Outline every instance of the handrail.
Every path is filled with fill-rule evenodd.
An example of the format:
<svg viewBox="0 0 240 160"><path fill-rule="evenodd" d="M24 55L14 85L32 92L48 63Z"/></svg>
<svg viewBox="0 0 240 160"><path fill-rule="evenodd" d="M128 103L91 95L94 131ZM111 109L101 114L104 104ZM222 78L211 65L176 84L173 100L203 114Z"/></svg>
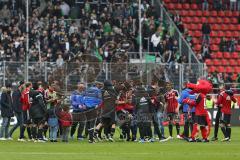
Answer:
<svg viewBox="0 0 240 160"><path fill-rule="evenodd" d="M193 55L193 56L197 62L197 63L201 63L200 62L197 58L192 49L189 45L188 43L182 35L182 34L179 30L178 28L169 15L164 6L162 2L161 4L161 1L157 0L158 3L161 8L162 10L163 8L163 10L166 14L169 19L175 28L176 30L179 34L179 35L183 41L187 46L189 50L191 55ZM191 63L190 61L189 63Z"/></svg>

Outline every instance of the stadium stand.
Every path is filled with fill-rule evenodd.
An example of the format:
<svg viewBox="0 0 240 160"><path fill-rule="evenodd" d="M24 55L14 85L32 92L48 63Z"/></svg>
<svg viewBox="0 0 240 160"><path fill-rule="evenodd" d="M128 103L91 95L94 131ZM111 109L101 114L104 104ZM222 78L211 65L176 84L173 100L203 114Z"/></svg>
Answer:
<svg viewBox="0 0 240 160"><path fill-rule="evenodd" d="M164 0L164 4L171 14L175 16L179 16L182 23L183 21L184 31L192 36L192 47L195 52L198 56L200 60L204 61L206 64L208 69L209 75L216 78L220 72L226 82L231 83L236 79L239 72L239 63L240 55L239 57L240 47L239 39L240 29L239 19L240 13L240 2L238 1L239 4L230 4L230 1L223 1L223 3L218 3L221 1L217 1L209 0L205 1L191 0L192 1L184 0ZM202 27L204 23L210 24L210 42L205 44ZM207 3L208 7L207 8L203 8L204 3ZM204 50L204 45L206 44L206 50Z"/></svg>

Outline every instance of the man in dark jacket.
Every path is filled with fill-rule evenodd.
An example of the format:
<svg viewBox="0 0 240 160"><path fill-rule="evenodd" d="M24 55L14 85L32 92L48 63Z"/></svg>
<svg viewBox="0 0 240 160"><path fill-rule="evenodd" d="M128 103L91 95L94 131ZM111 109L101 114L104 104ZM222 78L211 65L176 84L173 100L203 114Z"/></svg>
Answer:
<svg viewBox="0 0 240 160"><path fill-rule="evenodd" d="M22 129L23 123L22 107L21 98L21 92L24 82L22 81L21 80L18 84L18 85L15 89L12 94L13 106L12 105L14 113L17 119L17 122L10 131L9 133L9 137L12 137L13 132L14 132L19 126L21 130ZM19 137L19 141L22 141L20 140L24 138L23 137Z"/></svg>
<svg viewBox="0 0 240 160"><path fill-rule="evenodd" d="M204 44L208 44L209 46L210 40L211 26L210 25L207 21L206 23L203 23L202 27L203 41L202 43Z"/></svg>
<svg viewBox="0 0 240 160"><path fill-rule="evenodd" d="M46 106L44 102L44 99L42 93L38 91L38 87L39 87L37 83L33 83L33 87L30 91L29 93L29 97L32 99L31 106L29 110L30 117L31 119L33 124L32 129L32 135L35 142L45 142L43 139L43 128L46 116L47 110L46 111Z"/></svg>
<svg viewBox="0 0 240 160"><path fill-rule="evenodd" d="M0 140L5 140L9 139L9 140L12 138L9 138L8 131L10 123L10 118L14 116L12 106L11 89L11 84L7 84L5 88L4 86L2 89L1 100L1 110L2 122L0 132Z"/></svg>
<svg viewBox="0 0 240 160"><path fill-rule="evenodd" d="M118 94L114 88L111 82L109 81L105 81L104 83L104 87L102 93L103 102L103 106L101 114L102 119L102 123L104 127L104 130L105 134L110 141L113 141L113 136L115 132L115 123L116 125L115 117L115 113L116 101L118 97Z"/></svg>
<svg viewBox="0 0 240 160"><path fill-rule="evenodd" d="M146 88L142 87L142 83L138 85L137 85L136 89L134 93L133 99L133 103L137 117L137 124L139 129L140 137L140 142L142 143L149 140L151 142L153 142L152 135L151 124L152 120L151 109L151 99ZM147 137L148 139L148 140L146 139Z"/></svg>

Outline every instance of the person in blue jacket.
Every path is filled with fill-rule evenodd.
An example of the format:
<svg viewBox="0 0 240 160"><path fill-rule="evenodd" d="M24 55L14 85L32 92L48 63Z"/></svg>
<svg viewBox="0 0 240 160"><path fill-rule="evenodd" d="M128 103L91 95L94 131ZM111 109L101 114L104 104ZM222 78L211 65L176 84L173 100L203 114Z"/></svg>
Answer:
<svg viewBox="0 0 240 160"><path fill-rule="evenodd" d="M189 134L189 126L192 133L193 124L194 122L195 112L195 108L194 106L191 110L188 104L184 104L183 101L184 99L189 98L194 100L195 99L195 95L190 93L192 90L188 88L186 88L186 84L189 82L184 82L183 85L183 89L180 95L180 99L179 97L178 102L179 103L181 107L179 108L182 108L182 112L184 113L184 127L183 138L187 140L188 140Z"/></svg>
<svg viewBox="0 0 240 160"><path fill-rule="evenodd" d="M86 89L83 99L83 103L86 111L84 112L86 117L88 133L89 133L89 143L93 143L94 141L94 129L98 114L99 108L102 102L102 93L101 89L102 85L100 82L94 82L96 83L92 86Z"/></svg>
<svg viewBox="0 0 240 160"><path fill-rule="evenodd" d="M82 134L85 126L85 123L86 119L83 113L83 112L85 109L85 107L83 101L84 96L86 87L84 83L79 83L78 86L77 90L74 91L71 95L71 104L73 111L73 113L77 118L78 119L74 121L71 128L70 135L72 139L73 137L75 132L78 125L78 129L77 138L79 140L83 140L83 138L84 138Z"/></svg>

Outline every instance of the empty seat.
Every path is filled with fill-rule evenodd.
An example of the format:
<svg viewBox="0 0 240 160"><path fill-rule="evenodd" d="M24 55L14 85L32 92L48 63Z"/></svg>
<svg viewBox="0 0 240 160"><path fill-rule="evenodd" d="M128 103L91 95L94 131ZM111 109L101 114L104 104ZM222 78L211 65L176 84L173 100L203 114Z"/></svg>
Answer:
<svg viewBox="0 0 240 160"><path fill-rule="evenodd" d="M211 29L216 31L217 29L218 31L220 26L217 24L213 24L211 27Z"/></svg>
<svg viewBox="0 0 240 160"><path fill-rule="evenodd" d="M216 67L215 66L211 66L209 67L208 68L208 72L212 73L216 71Z"/></svg>
<svg viewBox="0 0 240 160"><path fill-rule="evenodd" d="M227 67L226 68L226 73L233 73L234 72L234 68L229 66Z"/></svg>
<svg viewBox="0 0 240 160"><path fill-rule="evenodd" d="M168 9L171 10L175 9L175 5L172 3L168 3L166 4L165 4Z"/></svg>
<svg viewBox="0 0 240 160"><path fill-rule="evenodd" d="M216 21L215 18L211 17L208 18L208 23L212 24L217 22L214 21Z"/></svg>
<svg viewBox="0 0 240 160"><path fill-rule="evenodd" d="M229 30L234 31L236 30L236 26L235 28L236 25L231 24L227 25L229 26Z"/></svg>
<svg viewBox="0 0 240 160"><path fill-rule="evenodd" d="M221 64L221 65L226 66L230 65L229 64L228 60L226 59L222 59Z"/></svg>
<svg viewBox="0 0 240 160"><path fill-rule="evenodd" d="M226 17L224 18L223 19L223 23L227 24L231 23L230 18Z"/></svg>
<svg viewBox="0 0 240 160"><path fill-rule="evenodd" d="M211 41L211 43L215 44L219 44L221 40L220 38L212 38Z"/></svg>
<svg viewBox="0 0 240 160"><path fill-rule="evenodd" d="M230 59L229 61L229 65L232 66L237 66L238 64L236 60L234 59Z"/></svg>
<svg viewBox="0 0 240 160"><path fill-rule="evenodd" d="M213 61L213 65L217 66L221 66L222 65L220 60L218 59L214 59Z"/></svg>
<svg viewBox="0 0 240 160"><path fill-rule="evenodd" d="M210 34L211 37L218 37L218 32L214 31L213 30Z"/></svg>
<svg viewBox="0 0 240 160"><path fill-rule="evenodd" d="M223 19L219 17L215 18L217 19L213 19L217 21L213 21L219 24L223 22Z"/></svg>
<svg viewBox="0 0 240 160"><path fill-rule="evenodd" d="M193 23L201 23L201 19L198 17L193 17L192 20Z"/></svg>
<svg viewBox="0 0 240 160"><path fill-rule="evenodd" d="M238 19L236 18L231 18L231 20L230 20L232 24L238 24Z"/></svg>
<svg viewBox="0 0 240 160"><path fill-rule="evenodd" d="M200 38L193 38L192 40L194 44L200 44L201 43L199 39Z"/></svg>
<svg viewBox="0 0 240 160"><path fill-rule="evenodd" d="M223 11L219 11L218 14L219 17L225 17L225 12Z"/></svg>
<svg viewBox="0 0 240 160"><path fill-rule="evenodd" d="M240 24L235 25L236 28L234 28L238 31L240 31Z"/></svg>
<svg viewBox="0 0 240 160"><path fill-rule="evenodd" d="M188 13L189 16L194 17L195 15L195 11L194 10L190 10Z"/></svg>
<svg viewBox="0 0 240 160"><path fill-rule="evenodd" d="M225 30L229 30L228 29L227 25L223 24L220 26L220 30L227 31Z"/></svg>
<svg viewBox="0 0 240 160"><path fill-rule="evenodd" d="M202 46L198 44L194 46L195 51L200 51Z"/></svg>
<svg viewBox="0 0 240 160"><path fill-rule="evenodd" d="M204 23L208 20L207 19L206 17L201 17L201 22Z"/></svg>
<svg viewBox="0 0 240 160"><path fill-rule="evenodd" d="M228 31L225 32L225 37L229 38L233 37L232 32Z"/></svg>
<svg viewBox="0 0 240 160"><path fill-rule="evenodd" d="M232 78L234 81L237 79L238 75L239 74L234 74L233 73Z"/></svg>
<svg viewBox="0 0 240 160"><path fill-rule="evenodd" d="M211 47L210 47L212 51L218 51L219 49L218 45L211 45Z"/></svg>
<svg viewBox="0 0 240 160"><path fill-rule="evenodd" d="M210 14L211 16L216 17L218 16L217 11L211 11Z"/></svg>
<svg viewBox="0 0 240 160"><path fill-rule="evenodd" d="M186 10L187 10L191 7L190 6L188 3L184 3L186 4L183 4L182 8Z"/></svg>
<svg viewBox="0 0 240 160"><path fill-rule="evenodd" d="M190 24L189 27L189 29L194 30L198 30L197 25L195 24Z"/></svg>
<svg viewBox="0 0 240 160"><path fill-rule="evenodd" d="M179 10L183 9L182 8L182 4L178 3L179 4L174 4L176 9Z"/></svg>
<svg viewBox="0 0 240 160"><path fill-rule="evenodd" d="M232 58L237 59L239 58L239 56L238 52L233 52L232 54Z"/></svg>
<svg viewBox="0 0 240 160"><path fill-rule="evenodd" d="M234 67L235 74L236 73L240 73L240 67Z"/></svg>
<svg viewBox="0 0 240 160"><path fill-rule="evenodd" d="M223 53L219 51L215 53L217 59L218 58L220 58L218 59L223 58Z"/></svg>
<svg viewBox="0 0 240 160"><path fill-rule="evenodd" d="M212 60L213 59L218 58L216 57L217 53L218 52L212 52L211 55Z"/></svg>
<svg viewBox="0 0 240 160"><path fill-rule="evenodd" d="M232 37L239 37L240 36L240 32L239 31L235 31L232 33Z"/></svg>
<svg viewBox="0 0 240 160"><path fill-rule="evenodd" d="M238 17L239 15L239 11L233 11L232 13L233 17Z"/></svg>
<svg viewBox="0 0 240 160"><path fill-rule="evenodd" d="M195 10L199 9L198 8L197 4L192 4L190 5L191 9Z"/></svg>
<svg viewBox="0 0 240 160"><path fill-rule="evenodd" d="M224 73L225 72L225 68L223 66L219 66L218 68L217 66L217 71L221 73Z"/></svg>
<svg viewBox="0 0 240 160"><path fill-rule="evenodd" d="M213 65L213 63L211 62L214 62L210 59L206 59L205 62L207 66Z"/></svg>
<svg viewBox="0 0 240 160"><path fill-rule="evenodd" d="M218 37L224 37L225 35L223 31L218 31L217 36Z"/></svg>
<svg viewBox="0 0 240 160"><path fill-rule="evenodd" d="M192 21L190 17L183 17L182 20L184 23L190 23Z"/></svg>
<svg viewBox="0 0 240 160"><path fill-rule="evenodd" d="M197 10L196 12L196 16L201 17L202 15L202 11L201 10Z"/></svg>
<svg viewBox="0 0 240 160"><path fill-rule="evenodd" d="M210 13L209 11L203 11L203 14L202 15L206 17L207 17L211 14Z"/></svg>
<svg viewBox="0 0 240 160"><path fill-rule="evenodd" d="M228 52L224 52L223 55L224 58L229 59L231 58L231 54Z"/></svg>
<svg viewBox="0 0 240 160"><path fill-rule="evenodd" d="M232 17L232 11L225 11L225 16L230 17Z"/></svg>
<svg viewBox="0 0 240 160"><path fill-rule="evenodd" d="M237 63L240 64L240 59L237 59Z"/></svg>
<svg viewBox="0 0 240 160"><path fill-rule="evenodd" d="M202 32L198 31L195 31L193 36L198 37L202 37Z"/></svg>
<svg viewBox="0 0 240 160"><path fill-rule="evenodd" d="M236 51L240 51L240 45L237 45L236 47ZM239 62L239 64L240 64L240 63Z"/></svg>

